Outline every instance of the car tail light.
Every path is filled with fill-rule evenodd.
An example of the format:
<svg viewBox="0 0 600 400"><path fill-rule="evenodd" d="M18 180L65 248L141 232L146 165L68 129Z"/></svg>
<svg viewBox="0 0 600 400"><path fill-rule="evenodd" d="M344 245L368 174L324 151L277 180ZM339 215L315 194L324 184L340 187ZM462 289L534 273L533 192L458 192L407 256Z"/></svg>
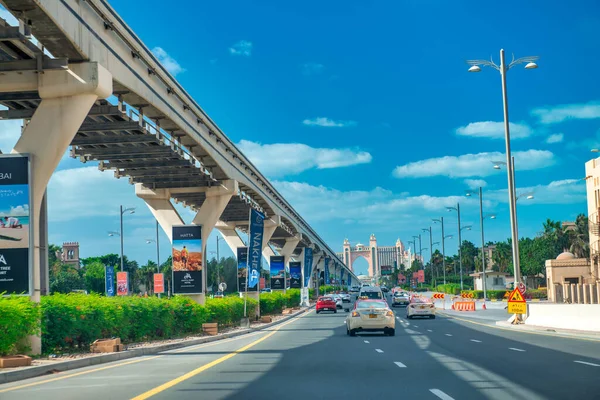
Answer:
<svg viewBox="0 0 600 400"><path fill-rule="evenodd" d="M359 312L355 311L352 312L352 317L360 317L360 316Z"/></svg>
<svg viewBox="0 0 600 400"><path fill-rule="evenodd" d="M434 304L430 304L430 308L434 308L435 307Z"/></svg>
<svg viewBox="0 0 600 400"><path fill-rule="evenodd" d="M414 304L410 304L409 306L410 308L414 308Z"/></svg>
<svg viewBox="0 0 600 400"><path fill-rule="evenodd" d="M390 310L386 312L386 316L391 317L395 316L394 315L393 311Z"/></svg>

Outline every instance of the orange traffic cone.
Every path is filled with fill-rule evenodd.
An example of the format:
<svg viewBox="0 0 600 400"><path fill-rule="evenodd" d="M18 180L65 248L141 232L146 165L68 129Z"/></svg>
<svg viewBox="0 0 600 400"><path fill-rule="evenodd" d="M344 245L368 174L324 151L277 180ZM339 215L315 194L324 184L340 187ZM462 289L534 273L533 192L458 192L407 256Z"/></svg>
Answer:
<svg viewBox="0 0 600 400"><path fill-rule="evenodd" d="M487 310L485 300L482 307L482 310Z"/></svg>

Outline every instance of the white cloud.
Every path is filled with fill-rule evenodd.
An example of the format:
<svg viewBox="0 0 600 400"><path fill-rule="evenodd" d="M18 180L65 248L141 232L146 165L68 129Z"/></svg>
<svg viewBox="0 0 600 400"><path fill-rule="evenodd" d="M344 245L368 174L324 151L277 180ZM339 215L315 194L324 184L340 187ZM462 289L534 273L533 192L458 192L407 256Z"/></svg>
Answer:
<svg viewBox="0 0 600 400"><path fill-rule="evenodd" d="M253 45L251 41L241 40L235 44L230 48L229 49L230 54L234 55L238 55L249 56L251 55Z"/></svg>
<svg viewBox="0 0 600 400"><path fill-rule="evenodd" d="M547 137L546 142L547 143L549 144L560 143L564 140L564 135L563 133L559 133L557 134L553 134Z"/></svg>
<svg viewBox="0 0 600 400"><path fill-rule="evenodd" d="M590 102L583 104L571 104L559 105L551 107L543 107L537 108L531 111L531 114L539 118L540 122L544 124L550 124L559 123L571 119L595 119L600 118L600 102Z"/></svg>
<svg viewBox="0 0 600 400"><path fill-rule="evenodd" d="M356 149L344 149L314 148L304 144L292 143L262 144L243 140L237 145L241 150L261 172L270 177L280 177L300 173L311 168L323 169L336 168L369 163L373 157L367 152Z"/></svg>
<svg viewBox="0 0 600 400"><path fill-rule="evenodd" d="M466 126L462 126L456 129L456 134L462 136L466 136L479 138L502 139L505 137L504 122L484 121L480 122L474 122L470 123ZM513 123L509 123L511 139L516 139L527 138L533 134L533 130L525 123Z"/></svg>
<svg viewBox="0 0 600 400"><path fill-rule="evenodd" d="M393 220L396 227L399 222L411 221L415 223L431 220L432 216L446 212L446 206L456 206L457 202L467 205L478 206L478 200L461 196L434 197L429 195L411 196L398 195L379 187L369 191L342 191L322 186L314 186L307 183L280 181L275 181L274 184L284 197L289 200L297 211L312 223L317 223L327 221L337 221L345 223L356 223L374 226L383 223L387 224Z"/></svg>
<svg viewBox="0 0 600 400"><path fill-rule="evenodd" d="M152 51L166 70L174 76L185 71L185 69L181 67L179 63L168 54L165 50L160 47L154 47Z"/></svg>
<svg viewBox="0 0 600 400"><path fill-rule="evenodd" d="M538 185L526 187L517 187L517 196L532 193L534 198L529 200L524 198L518 199L518 205L537 204L563 204L586 203L586 188L583 179L565 179L551 182L545 185ZM506 189L490 191L485 195L493 200L504 203L508 203L508 194Z"/></svg>
<svg viewBox="0 0 600 400"><path fill-rule="evenodd" d="M484 180L478 179L465 179L464 182L467 186L468 188L472 190L477 189L480 187L486 187L488 183Z"/></svg>
<svg viewBox="0 0 600 400"><path fill-rule="evenodd" d="M330 119L326 117L318 117L316 118L303 120L303 124L309 126L332 127L351 127L357 125L356 121L337 121Z"/></svg>
<svg viewBox="0 0 600 400"><path fill-rule="evenodd" d="M324 65L319 63L306 63L302 65L302 73L305 75L313 75L322 73L324 69Z"/></svg>
<svg viewBox="0 0 600 400"><path fill-rule="evenodd" d="M423 160L396 167L392 174L397 178L411 178L441 176L447 176L453 178L480 177L484 177L492 175L499 172L493 168L493 161L505 160L505 155L499 152L483 152L485 153L469 154L457 156L447 156ZM515 158L516 170L533 170L550 166L555 163L555 158L552 152L545 150L536 150L533 149L525 151L518 151L512 153Z"/></svg>

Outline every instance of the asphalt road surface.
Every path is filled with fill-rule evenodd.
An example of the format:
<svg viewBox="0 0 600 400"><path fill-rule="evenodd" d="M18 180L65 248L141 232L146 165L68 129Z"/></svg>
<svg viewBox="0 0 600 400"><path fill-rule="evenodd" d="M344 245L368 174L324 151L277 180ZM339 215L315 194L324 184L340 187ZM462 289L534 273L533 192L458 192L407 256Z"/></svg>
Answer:
<svg viewBox="0 0 600 400"><path fill-rule="evenodd" d="M278 399L380 399L384 398L443 399L592 399L600 397L600 342L509 331L447 318L405 320L405 309L397 308L397 328L395 337L367 334L350 337L346 335L345 322L346 312L315 314L313 310L300 317L266 331L228 340L190 347L153 356L132 359L8 384L0 385L0 400L48 399L52 400L83 399Z"/></svg>

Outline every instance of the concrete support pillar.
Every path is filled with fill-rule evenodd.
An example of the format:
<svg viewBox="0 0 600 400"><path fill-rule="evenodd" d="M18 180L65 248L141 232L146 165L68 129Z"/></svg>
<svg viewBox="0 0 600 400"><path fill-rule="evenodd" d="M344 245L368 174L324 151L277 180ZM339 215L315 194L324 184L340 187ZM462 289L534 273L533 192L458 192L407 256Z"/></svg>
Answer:
<svg viewBox="0 0 600 400"><path fill-rule="evenodd" d="M206 198L193 220L192 223L196 225L202 225L202 242L204 259L203 288L204 294L189 296L200 304L205 304L207 281L208 275L206 267L206 247L209 236L222 214L230 200L238 191L238 185L236 180L227 180L222 183L222 185L211 187L206 190Z"/></svg>
<svg viewBox="0 0 600 400"><path fill-rule="evenodd" d="M235 227L236 226L231 226L226 223L220 221L214 226L221 234L223 238L233 253L237 258L237 248L246 246Z"/></svg>
<svg viewBox="0 0 600 400"><path fill-rule="evenodd" d="M175 208L171 201L171 194L168 189L149 189L138 183L135 186L135 192L138 197L144 200L146 204L172 244L172 227L178 225L185 225L183 220Z"/></svg>
<svg viewBox="0 0 600 400"><path fill-rule="evenodd" d="M297 246L300 241L300 238L296 237L291 237L286 239L285 243L281 251L280 255L284 256L286 268L288 267L288 264Z"/></svg>
<svg viewBox="0 0 600 400"><path fill-rule="evenodd" d="M31 158L32 180L30 187L32 202L30 212L30 225L33 237L32 261L33 267L33 292L30 298L36 302L40 301L42 291L46 292L48 288L42 288L42 281L48 286L48 281L43 277L47 272L41 270L41 249L47 252L47 246L41 240L47 241L47 232L40 233L40 217L47 185L52 175L95 101L99 98L108 98L112 93L112 75L97 63L70 64L68 70L48 70L38 74L36 71L21 71L5 72L0 83L0 93L10 93L37 90L42 100L12 151L16 154L29 154ZM41 354L41 336L30 337L31 354Z"/></svg>

